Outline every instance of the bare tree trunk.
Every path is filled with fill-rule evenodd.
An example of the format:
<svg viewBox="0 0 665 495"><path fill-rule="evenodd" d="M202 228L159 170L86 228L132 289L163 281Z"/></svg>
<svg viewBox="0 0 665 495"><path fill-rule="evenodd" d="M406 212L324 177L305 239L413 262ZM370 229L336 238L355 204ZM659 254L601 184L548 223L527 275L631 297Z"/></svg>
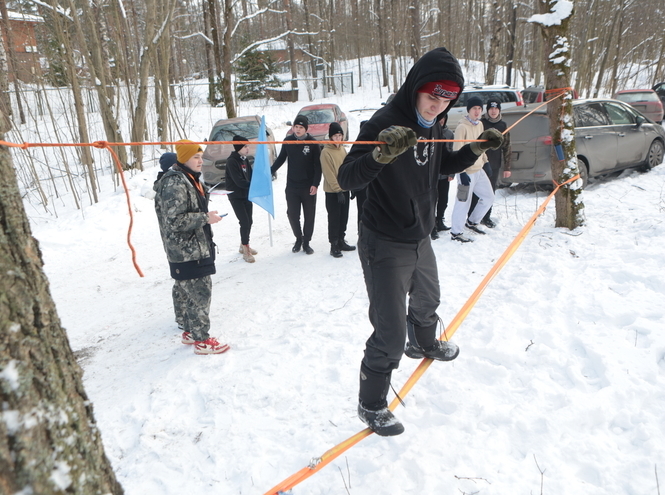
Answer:
<svg viewBox="0 0 665 495"><path fill-rule="evenodd" d="M354 36L356 48L356 53L358 68L358 87L362 87L362 68L361 57L362 59L361 50L361 41L359 29L357 29ZM360 19L359 8L358 0L353 0L352 6L353 8L353 15L355 19Z"/></svg>
<svg viewBox="0 0 665 495"><path fill-rule="evenodd" d="M623 38L623 31L624 15L623 13L625 4L625 0L621 0L618 7L619 17L618 35L616 41L617 45L613 63L611 79L610 78L611 83L610 96L613 96L615 93L617 85L617 73L620 60L622 42Z"/></svg>
<svg viewBox="0 0 665 495"><path fill-rule="evenodd" d="M231 33L233 25L233 0L224 0L224 19L225 25L223 33L222 62L222 68L223 72L221 82L222 93L228 118L235 118L237 115L231 84L232 70L232 55L233 51L232 44Z"/></svg>
<svg viewBox="0 0 665 495"><path fill-rule="evenodd" d="M549 128L553 144L551 162L552 176L555 181L560 184L575 176L579 172L576 151L572 99L572 92L567 89L570 85L570 62L571 56L569 42L571 13L557 25L540 24L547 55L545 66L546 87L551 90L559 88L566 93L562 98L555 98L547 105L549 120ZM572 230L583 224L583 204L581 200L581 189L579 180L561 188L555 197L556 207L556 215L555 226L564 227ZM553 12L558 0L546 0L541 6L541 14ZM538 23L538 16L533 16L530 21ZM562 157L558 157L557 149L561 152Z"/></svg>
<svg viewBox="0 0 665 495"><path fill-rule="evenodd" d="M4 28L0 24L0 129L10 129L10 117L12 113L11 104L11 99L9 93L9 84L8 75L9 71L7 58L2 36Z"/></svg>
<svg viewBox="0 0 665 495"><path fill-rule="evenodd" d="M609 34L606 39L605 50L602 59L601 64L598 70L598 74L594 91L593 96L595 98L597 98L601 87L606 66L611 46L616 42L613 35L615 27L618 21L620 14L620 10L617 9L610 28Z"/></svg>
<svg viewBox="0 0 665 495"><path fill-rule="evenodd" d="M410 10L411 12L412 33L411 52L411 56L413 60L414 64L420 57L421 50L420 35L420 0L411 0Z"/></svg>
<svg viewBox="0 0 665 495"><path fill-rule="evenodd" d="M216 69L214 51L214 42L212 44L208 43L205 44L205 52L207 65L208 85L208 100L211 105L214 106L218 103L216 95L215 81ZM214 40L214 36L212 24L212 16L214 16L214 9L211 13L211 2L204 1L202 5L204 25L204 31L207 37Z"/></svg>
<svg viewBox="0 0 665 495"><path fill-rule="evenodd" d="M498 59L499 39L503 22L502 17L502 7L498 0L492 0L492 4L491 11L493 15L490 24L491 34L489 44L489 53L487 59L486 84L491 85L495 83Z"/></svg>
<svg viewBox="0 0 665 495"><path fill-rule="evenodd" d="M511 0L509 4L511 18L510 29L508 40L508 49L506 67L506 75L505 84L512 87L512 74L514 66L515 56L515 50L517 31L517 5Z"/></svg>
<svg viewBox="0 0 665 495"><path fill-rule="evenodd" d="M112 494L119 495L124 493L113 472L111 464L106 456L90 402L82 384L82 370L76 362L49 291L48 281L42 269L43 263L38 243L32 236L19 191L9 149L2 147L0 153L0 272L0 354L3 383L0 392L3 413L0 417L0 490L3 494L30 493L41 494L74 493L82 495ZM4 127L0 133L0 139L4 139Z"/></svg>
<svg viewBox="0 0 665 495"><path fill-rule="evenodd" d="M310 55L310 64L312 77L314 78L313 87L315 90L318 86L317 71L317 60L314 56L316 51L312 35L308 34L307 36L308 44L308 48ZM304 13L305 17L305 28L308 33L311 32L310 21L309 0L302 0Z"/></svg>
<svg viewBox="0 0 665 495"><path fill-rule="evenodd" d="M287 41L290 61L291 77L291 84L292 90L298 90L298 85L297 62L295 57L295 53L292 12L292 8L290 0L283 0L286 12L286 18L288 34Z"/></svg>
<svg viewBox="0 0 665 495"><path fill-rule="evenodd" d="M385 53L386 53L386 45L385 32L382 12L381 5L381 0L375 0L375 4L374 13L376 15L378 23L378 30L380 46L380 53L382 72L383 82L382 86L387 87L389 83L388 80L388 76Z"/></svg>
<svg viewBox="0 0 665 495"><path fill-rule="evenodd" d="M214 96L210 104L217 106L223 99L223 95L220 101L217 95L219 90L221 93L221 87L223 76L223 70L222 51L220 35L219 20L217 0L208 0L210 27L211 25L211 36L213 43L213 51L215 63L216 75L216 81L214 87Z"/></svg>
<svg viewBox="0 0 665 495"><path fill-rule="evenodd" d="M20 91L18 79L18 64L15 55L12 34L9 23L8 13L5 0L0 0L0 12L2 15L2 29L5 33L7 44L6 52L15 75L13 82L14 86L19 114L20 123L25 125L26 121L25 114L23 109L22 98ZM0 43L2 43L3 39L0 39Z"/></svg>

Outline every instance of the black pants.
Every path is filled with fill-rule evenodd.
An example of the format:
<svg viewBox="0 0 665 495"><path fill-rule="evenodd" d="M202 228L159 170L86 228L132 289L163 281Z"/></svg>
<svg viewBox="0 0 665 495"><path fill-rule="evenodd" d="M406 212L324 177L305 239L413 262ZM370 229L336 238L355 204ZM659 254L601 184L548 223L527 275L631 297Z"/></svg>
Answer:
<svg viewBox="0 0 665 495"><path fill-rule="evenodd" d="M363 189L355 191L354 192L356 198L357 206L357 224L359 228L361 220L363 208L363 205L367 197L367 188L363 188Z"/></svg>
<svg viewBox="0 0 665 495"><path fill-rule="evenodd" d="M349 210L349 192L333 193L325 192L325 202L328 215L328 238L331 243L345 239L345 234L348 222ZM342 194L344 198L344 202L340 204L338 194Z"/></svg>
<svg viewBox="0 0 665 495"><path fill-rule="evenodd" d="M245 245L249 244L251 227L253 223L253 204L251 201L244 199L233 199L229 198L231 205L240 224L240 230L241 244Z"/></svg>
<svg viewBox="0 0 665 495"><path fill-rule="evenodd" d="M483 169L488 176L490 180L491 185L493 191L496 191L496 185L497 187L500 165L501 164L497 164L496 167L487 162L483 167ZM470 216L479 200L478 196L473 193L471 204L469 210L468 216ZM489 220L492 210L491 206L490 208L483 218L483 221Z"/></svg>
<svg viewBox="0 0 665 495"><path fill-rule="evenodd" d="M369 317L374 330L367 341L361 367L359 400L370 409L383 408L389 388L391 371L397 368L403 354L406 338L406 318L413 324L417 344L424 348L435 343L438 318L436 312L440 302L440 291L437 267L429 236L419 242L405 243L384 238L361 224L359 243L359 253L369 299ZM407 295L409 299L407 309Z"/></svg>
<svg viewBox="0 0 665 495"><path fill-rule="evenodd" d="M294 189L286 188L287 214L294 236L298 239L302 239L304 243L309 243L313 234L316 208L316 195L310 195L310 188L302 189ZM300 223L301 207L304 218L304 225L302 229Z"/></svg>
<svg viewBox="0 0 665 495"><path fill-rule="evenodd" d="M450 182L447 177L443 179L439 179L437 187L438 191L438 198L436 212L436 219L442 221L446 210L448 205L449 187Z"/></svg>

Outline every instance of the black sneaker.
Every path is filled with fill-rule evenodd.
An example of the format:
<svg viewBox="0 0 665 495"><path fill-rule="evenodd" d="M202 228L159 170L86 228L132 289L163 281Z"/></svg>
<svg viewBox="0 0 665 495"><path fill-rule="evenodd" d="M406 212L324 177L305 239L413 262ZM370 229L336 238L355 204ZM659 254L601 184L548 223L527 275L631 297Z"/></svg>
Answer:
<svg viewBox="0 0 665 495"><path fill-rule="evenodd" d="M304 252L308 255L310 255L314 253L314 250L310 247L309 243L305 242L304 242L302 246Z"/></svg>
<svg viewBox="0 0 665 495"><path fill-rule="evenodd" d="M343 256L343 255L339 247L339 246L338 242L334 242L332 243L331 244L331 248L330 253L332 257L339 258Z"/></svg>
<svg viewBox="0 0 665 495"><path fill-rule="evenodd" d="M434 228L431 233L431 238L432 240L436 240L440 238L440 236L436 228Z"/></svg>
<svg viewBox="0 0 665 495"><path fill-rule="evenodd" d="M300 239L297 239L292 249L292 252L295 253L299 252L301 250L302 244L302 239L298 238Z"/></svg>
<svg viewBox="0 0 665 495"><path fill-rule="evenodd" d="M464 236L460 232L460 234L451 233L451 239L454 240L464 243L473 242L473 239L468 238Z"/></svg>
<svg viewBox="0 0 665 495"><path fill-rule="evenodd" d="M442 219L437 219L436 224L436 230L439 231L446 231L450 230L451 227L445 225L445 224Z"/></svg>
<svg viewBox="0 0 665 495"><path fill-rule="evenodd" d="M342 239L338 244L341 251L355 251L356 249L356 247L355 246L351 246L344 240L346 239Z"/></svg>
<svg viewBox="0 0 665 495"><path fill-rule="evenodd" d="M423 348L408 342L405 351L405 355L410 358L417 359L428 358L441 361L450 361L455 359L459 354L459 347L455 344L451 342L437 340L431 347Z"/></svg>
<svg viewBox="0 0 665 495"><path fill-rule="evenodd" d="M360 403L358 406L358 416L362 422L366 424L370 429L380 436L393 436L398 435L404 432L404 427L388 408L386 407L375 411L366 409Z"/></svg>
<svg viewBox="0 0 665 495"><path fill-rule="evenodd" d="M465 227L469 229L478 234L480 234L484 235L487 233L479 228L478 229L478 224L468 221L465 223Z"/></svg>
<svg viewBox="0 0 665 495"><path fill-rule="evenodd" d="M496 227L496 223L490 218L486 218L488 219L483 219L480 223L485 226L489 228L494 228Z"/></svg>

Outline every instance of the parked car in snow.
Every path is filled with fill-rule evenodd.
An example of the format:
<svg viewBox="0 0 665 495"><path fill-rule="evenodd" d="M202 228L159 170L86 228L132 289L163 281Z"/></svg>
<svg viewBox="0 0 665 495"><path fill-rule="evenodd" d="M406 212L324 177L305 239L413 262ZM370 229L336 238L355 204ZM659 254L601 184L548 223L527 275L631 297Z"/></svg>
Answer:
<svg viewBox="0 0 665 495"><path fill-rule="evenodd" d="M545 88L542 86L531 86L524 89L520 92L523 98L525 105L532 104L541 103L545 101ZM576 99L579 97L576 91L573 88L573 98Z"/></svg>
<svg viewBox="0 0 665 495"><path fill-rule="evenodd" d="M336 122L340 124L344 132L344 140L348 140L348 122L347 117L337 104L317 104L315 105L309 105L301 108L297 114L306 116L309 122L308 133L312 135L315 140L329 140L328 134L329 127L332 122ZM291 126L292 122L287 122L287 125ZM290 129L289 133L294 132Z"/></svg>
<svg viewBox="0 0 665 495"><path fill-rule="evenodd" d="M460 119L467 113L466 106L468 99L474 96L480 97L485 105L490 98L496 99L501 102L502 111L512 107L519 107L524 105L522 97L518 89L510 87L506 85L494 85L490 86L466 86L454 106L449 112L447 124L450 129L454 131Z"/></svg>
<svg viewBox="0 0 665 495"><path fill-rule="evenodd" d="M650 89L632 89L619 91L613 97L632 106L654 122L659 123L663 121L663 104L656 92Z"/></svg>
<svg viewBox="0 0 665 495"><path fill-rule="evenodd" d="M613 99L573 100L576 148L579 170L585 186L589 177L595 177L632 167L640 167L645 171L662 163L665 149L665 130L663 126L652 122L627 104ZM549 133L549 122L545 107L530 115L511 131L512 161L510 178L503 178L503 173L499 174L501 184L519 183L552 184L551 167L552 139ZM509 126L528 113L528 109L514 109L503 113L503 118Z"/></svg>
<svg viewBox="0 0 665 495"><path fill-rule="evenodd" d="M221 120L215 122L208 141L232 141L235 134L248 138L250 142L258 140L261 117L254 115ZM233 144L208 144L203 154L203 163L202 170L204 181L210 185L220 184L218 187L225 187L225 177L226 161L233 149ZM253 164L256 151L256 144L250 144L250 152L248 156L249 164ZM268 149L270 165L275 159L275 144L268 144ZM266 126L266 136L268 141L274 141L274 136L272 130Z"/></svg>

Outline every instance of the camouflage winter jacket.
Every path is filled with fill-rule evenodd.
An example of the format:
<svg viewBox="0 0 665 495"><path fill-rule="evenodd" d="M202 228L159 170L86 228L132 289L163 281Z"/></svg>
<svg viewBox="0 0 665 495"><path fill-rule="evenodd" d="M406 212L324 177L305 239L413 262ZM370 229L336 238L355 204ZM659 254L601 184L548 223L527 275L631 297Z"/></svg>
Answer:
<svg viewBox="0 0 665 495"><path fill-rule="evenodd" d="M199 201L199 195L180 167L176 166L166 172L163 177L154 184L155 195L155 207L161 235L168 260L172 264L198 261L213 257L212 232L208 224L207 207L203 208ZM202 205L207 205L207 195Z"/></svg>

